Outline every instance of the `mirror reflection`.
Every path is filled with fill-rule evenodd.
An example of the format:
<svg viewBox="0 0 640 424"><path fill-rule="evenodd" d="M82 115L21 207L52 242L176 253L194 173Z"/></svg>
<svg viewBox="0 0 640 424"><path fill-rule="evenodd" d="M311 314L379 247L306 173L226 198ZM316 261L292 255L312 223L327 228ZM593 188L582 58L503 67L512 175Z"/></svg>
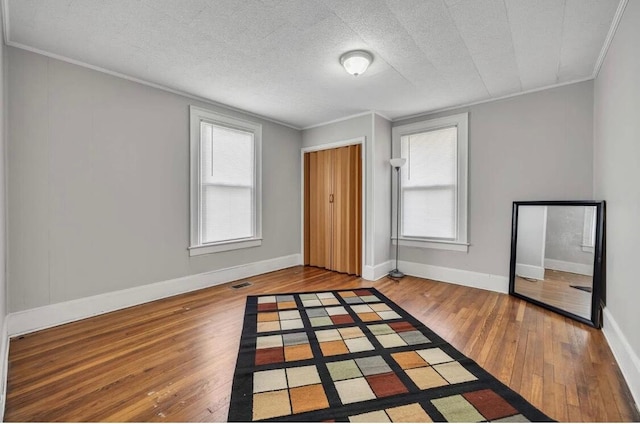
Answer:
<svg viewBox="0 0 640 424"><path fill-rule="evenodd" d="M513 279L513 292L578 316L588 320L592 319L592 299L594 283L594 258L596 234L596 206L570 205L519 205L517 216L517 241L515 251L515 275Z"/></svg>

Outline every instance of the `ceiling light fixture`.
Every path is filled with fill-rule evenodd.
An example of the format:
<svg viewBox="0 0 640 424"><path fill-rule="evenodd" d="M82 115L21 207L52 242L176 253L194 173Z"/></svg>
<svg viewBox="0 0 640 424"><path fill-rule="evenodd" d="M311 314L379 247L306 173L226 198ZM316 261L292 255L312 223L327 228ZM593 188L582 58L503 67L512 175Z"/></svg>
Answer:
<svg viewBox="0 0 640 424"><path fill-rule="evenodd" d="M357 76L365 72L369 65L373 60L372 56L369 52L361 50L355 50L343 54L340 58L340 62L348 73L352 75Z"/></svg>

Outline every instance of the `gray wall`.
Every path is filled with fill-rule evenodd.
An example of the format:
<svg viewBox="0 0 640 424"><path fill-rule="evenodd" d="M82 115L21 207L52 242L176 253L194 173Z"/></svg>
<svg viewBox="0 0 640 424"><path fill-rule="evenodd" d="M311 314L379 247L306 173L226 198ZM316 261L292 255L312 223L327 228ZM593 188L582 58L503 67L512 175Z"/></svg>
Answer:
<svg viewBox="0 0 640 424"><path fill-rule="evenodd" d="M511 213L512 202L516 200L552 200L583 199L592 197L593 171L592 159L593 149L593 81L580 83L437 114L395 122L394 126L436 117L469 111L469 119L469 249L468 253L401 247L400 258L407 261L504 276L509 273ZM495 288L503 291L506 287Z"/></svg>
<svg viewBox="0 0 640 424"><path fill-rule="evenodd" d="M391 158L391 122L378 115L374 115L374 150L373 167L374 213L374 237L375 241L374 252L374 265L382 264L390 259L391 238L391 176L392 168L389 162Z"/></svg>
<svg viewBox="0 0 640 424"><path fill-rule="evenodd" d="M640 322L640 309L637 302L640 298L638 241L640 237L640 190L638 186L640 179L640 120L638 116L640 109L640 56L637 51L640 38L640 1L629 1L595 84L594 128L595 152L595 197L607 200L607 221L606 225L607 237L607 308L624 334L637 359L640 355L640 332L637 327ZM633 384L637 400L640 396L640 381L636 380ZM639 367L636 374L640 373Z"/></svg>
<svg viewBox="0 0 640 424"><path fill-rule="evenodd" d="M594 255L592 252L585 252L582 247L583 239L586 208L596 209L593 207L571 206L549 206L547 213L547 225L545 255L545 259L559 260L566 262L578 264L593 265Z"/></svg>
<svg viewBox="0 0 640 424"><path fill-rule="evenodd" d="M367 114L303 130L302 133L302 147L312 147L330 143L334 143L364 136L367 140L371 140L372 136L372 114Z"/></svg>
<svg viewBox="0 0 640 424"><path fill-rule="evenodd" d="M6 319L7 311L6 254L6 184L5 177L6 169L5 165L6 127L6 121L7 117L6 108L6 62L5 58L6 50L4 43L0 39L0 329L3 328ZM0 399L1 399L6 379L6 361L2 360L0 367ZM3 354L8 347L6 345L8 341L5 336L0 342L1 347L0 352ZM0 34L3 29L1 15L0 13ZM0 405L4 405L4 402L0 402Z"/></svg>
<svg viewBox="0 0 640 424"><path fill-rule="evenodd" d="M8 111L9 115L8 156L8 250L10 311L16 311L297 253L300 249L300 160L301 132L296 130L74 65L11 47L8 51ZM263 124L263 243L261 247L194 257L188 256L189 234L189 107L191 103L227 114L255 120Z"/></svg>

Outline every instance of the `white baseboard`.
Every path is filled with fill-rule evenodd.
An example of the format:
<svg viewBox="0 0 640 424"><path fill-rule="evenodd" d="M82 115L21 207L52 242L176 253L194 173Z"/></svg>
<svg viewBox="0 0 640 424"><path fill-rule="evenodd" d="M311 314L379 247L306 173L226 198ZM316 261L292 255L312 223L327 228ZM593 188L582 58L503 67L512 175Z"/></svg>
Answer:
<svg viewBox="0 0 640 424"><path fill-rule="evenodd" d="M127 289L44 306L32 309L10 313L7 317L7 333L9 337L27 333L117 310L184 293L229 282L302 264L302 257L300 253L291 255L179 278Z"/></svg>
<svg viewBox="0 0 640 424"><path fill-rule="evenodd" d="M516 263L516 275L525 278L529 278L539 280L544 280L544 276L545 268L521 263Z"/></svg>
<svg viewBox="0 0 640 424"><path fill-rule="evenodd" d="M2 330L0 345L0 356L1 364L0 375L2 387L0 389L1 396L0 401L0 422L4 422L4 413L5 409L7 388L8 370L9 337L8 334L7 317L5 317L3 321L1 332Z"/></svg>
<svg viewBox="0 0 640 424"><path fill-rule="evenodd" d="M387 275L391 270L393 265L391 261L387 261L383 263L373 266L363 266L362 274L362 278L369 281L375 281Z"/></svg>
<svg viewBox="0 0 640 424"><path fill-rule="evenodd" d="M399 261L400 272L401 271L408 275L429 279L471 287L483 289L503 293L508 293L509 279L507 276L503 276L476 272L411 262Z"/></svg>
<svg viewBox="0 0 640 424"><path fill-rule="evenodd" d="M583 264L552 259L544 258L544 264L545 268L560 271L572 273L589 276L593 276L593 264Z"/></svg>
<svg viewBox="0 0 640 424"><path fill-rule="evenodd" d="M602 330L605 336L624 377L634 399L636 404L636 409L640 409L640 359L635 351L634 352L627 339L606 306L603 310L604 317Z"/></svg>

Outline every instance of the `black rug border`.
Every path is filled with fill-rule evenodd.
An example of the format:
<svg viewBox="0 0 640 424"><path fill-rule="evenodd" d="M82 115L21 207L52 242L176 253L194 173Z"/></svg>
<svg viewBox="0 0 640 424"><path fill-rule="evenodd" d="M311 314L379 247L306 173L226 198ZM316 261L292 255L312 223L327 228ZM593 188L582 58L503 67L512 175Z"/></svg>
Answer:
<svg viewBox="0 0 640 424"><path fill-rule="evenodd" d="M252 422L251 399L243 394L248 393L252 397L252 373L248 372L256 369L267 370L270 366L254 367L254 356L257 327L254 317L257 313L257 301L260 296L282 296L333 292L337 299L341 299L337 292L361 290L368 290L385 302L406 321L410 323L431 341L430 347L438 347L455 360L462 364L477 377L477 381L455 384L444 388L440 387L433 390L445 392L441 397L446 397L449 389L453 394L487 388L492 390L514 406L524 417L533 422L555 422L551 418L532 405L529 401L500 381L470 358L465 355L374 287L351 288L255 294L246 296L243 325L233 381L227 422ZM348 421L348 416L405 404L420 403L424 408L430 399L420 401L421 393L410 393L346 405L339 408L331 408L262 420L266 422L315 422L334 418L336 422ZM385 349L384 355L399 351L407 351L407 346L399 348ZM314 358L307 361L300 361L298 365L315 363ZM353 324L327 326L331 328L339 328L343 326L352 326ZM272 368L282 368L282 363L273 364ZM363 356L371 356L371 351L359 353ZM434 421L442 417L439 413L434 413ZM431 415L434 411L429 408L425 408ZM336 413L344 410L344 417ZM309 328L305 322L304 332ZM350 305L341 301L341 306ZM290 332L301 332L300 328ZM299 303L297 309L304 308ZM378 322L364 324L377 324Z"/></svg>

